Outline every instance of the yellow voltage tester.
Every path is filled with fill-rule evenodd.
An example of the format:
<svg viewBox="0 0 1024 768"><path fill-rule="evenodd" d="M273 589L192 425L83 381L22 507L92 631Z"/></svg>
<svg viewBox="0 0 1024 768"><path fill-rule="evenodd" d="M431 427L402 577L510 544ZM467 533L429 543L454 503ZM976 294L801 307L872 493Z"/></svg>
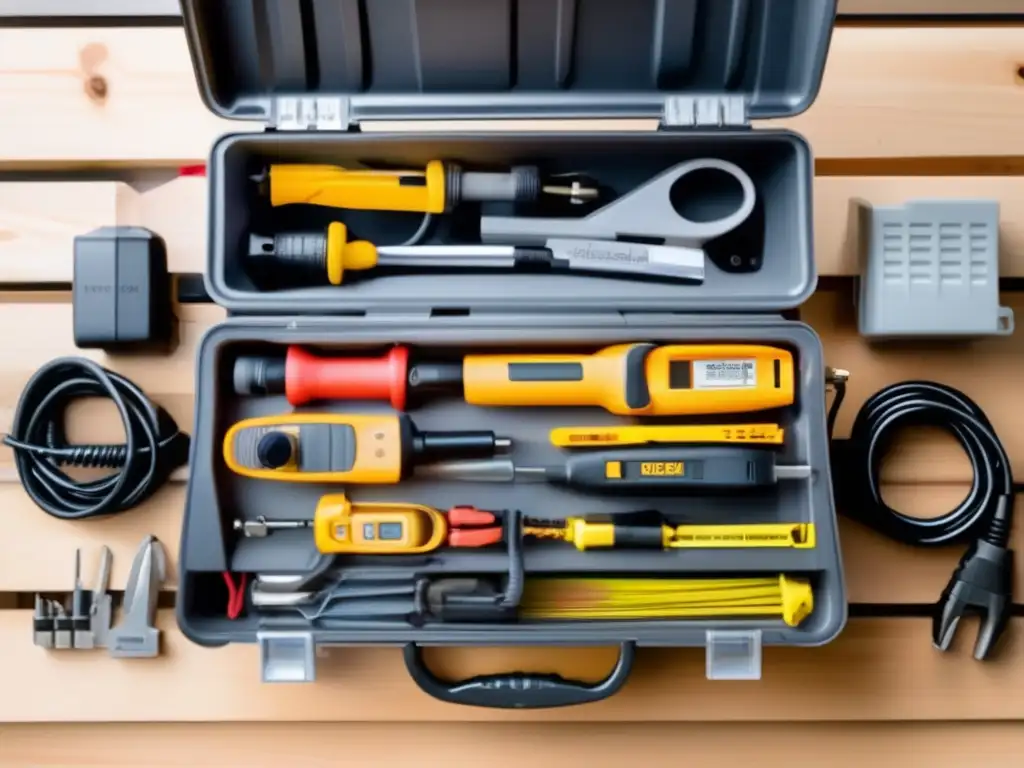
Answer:
<svg viewBox="0 0 1024 768"><path fill-rule="evenodd" d="M466 355L462 367L462 382L466 402L483 406L597 406L619 415L677 415L749 412L789 406L794 402L795 377L793 355L787 350L769 346L733 344L654 345L647 342L611 346L593 354Z"/></svg>
<svg viewBox="0 0 1024 768"><path fill-rule="evenodd" d="M585 185L580 176L563 175L544 180L535 166L515 166L507 172L483 172L465 171L456 164L433 159L423 170L389 170L349 169L334 165L304 164L275 164L253 179L260 184L273 206L299 203L348 209L434 213L446 212L462 201L534 201L542 194L564 197L575 204L597 198L598 189Z"/></svg>
<svg viewBox="0 0 1024 768"><path fill-rule="evenodd" d="M247 477L296 482L396 483L410 476L415 466L453 459L487 458L510 447L511 441L487 431L443 432L420 432L407 415L370 415L323 413L294 413L277 416L257 417L238 422L229 428L224 438L223 457L230 470ZM474 462L462 462L471 476Z"/></svg>

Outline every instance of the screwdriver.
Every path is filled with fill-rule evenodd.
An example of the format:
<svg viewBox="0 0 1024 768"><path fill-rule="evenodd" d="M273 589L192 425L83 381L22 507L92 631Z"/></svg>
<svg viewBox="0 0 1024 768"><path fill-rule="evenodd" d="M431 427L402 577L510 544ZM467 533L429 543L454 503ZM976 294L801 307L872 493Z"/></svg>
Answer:
<svg viewBox="0 0 1024 768"><path fill-rule="evenodd" d="M444 460L492 456L511 448L511 440L496 436L492 431L420 432L407 415L373 415L318 413L294 413L277 416L256 417L237 422L228 429L223 444L223 459L231 470L246 477L296 482L396 483L410 476L418 465L444 467ZM466 462L467 479L474 479L472 462ZM489 460L480 468L485 475L492 470Z"/></svg>
<svg viewBox="0 0 1024 768"><path fill-rule="evenodd" d="M378 247L367 241L347 241L347 228L340 222L333 222L323 231L281 233L273 237L250 234L247 264L252 274L266 277L286 271L295 282L340 285L348 272L384 268L403 272L506 269L536 272L582 272L630 275L699 282L704 279L704 255L700 250L678 246L649 245L605 240L548 239L542 247L506 245L402 245Z"/></svg>
<svg viewBox="0 0 1024 768"><path fill-rule="evenodd" d="M764 449L723 446L665 446L648 448L625 447L620 449L585 451L570 455L561 465L525 467L496 459L475 461L475 479L481 482L545 482L597 493L631 492L639 494L714 491L742 491L755 488L773 486L780 480L806 479L813 475L810 465L778 465L774 451Z"/></svg>
<svg viewBox="0 0 1024 768"><path fill-rule="evenodd" d="M462 201L534 201L543 194L566 198L573 203L582 203L597 198L598 189L586 185L582 176L563 175L544 180L535 166L516 166L505 172L467 172L455 163L434 160L427 163L424 171L348 169L339 166L315 164L272 164L264 173L252 177L269 197L272 206L301 203L348 209L437 213L444 213Z"/></svg>
<svg viewBox="0 0 1024 768"><path fill-rule="evenodd" d="M677 415L751 412L792 405L795 395L794 360L790 351L772 346L740 344L704 344L656 345L647 342L614 345L591 354L499 354L467 355L459 362L410 361L410 349L399 345L379 357L319 356L297 347L288 347L286 354L240 357L234 365L234 385L237 395L284 394L292 405L331 399L388 401L398 410L404 410L409 400L439 393L460 393L469 404L485 406L596 406L618 415Z"/></svg>
<svg viewBox="0 0 1024 768"><path fill-rule="evenodd" d="M738 491L758 487L774 486L779 480L809 478L812 469L805 465L777 465L775 453L769 450L721 446L669 446L652 448L625 448L617 450L583 452L569 456L562 465L542 467L515 467L513 479L517 482L534 479L594 492L674 492L728 490Z"/></svg>
<svg viewBox="0 0 1024 768"><path fill-rule="evenodd" d="M541 527L529 519L523 530L524 534L538 538L555 539L573 544L578 550L613 548L639 548L662 549L693 548L813 548L815 544L814 525L809 523L732 524L714 525L687 524L674 526L663 523L649 524L628 522L629 515L615 515L615 522L596 522L583 517L568 517L562 525Z"/></svg>

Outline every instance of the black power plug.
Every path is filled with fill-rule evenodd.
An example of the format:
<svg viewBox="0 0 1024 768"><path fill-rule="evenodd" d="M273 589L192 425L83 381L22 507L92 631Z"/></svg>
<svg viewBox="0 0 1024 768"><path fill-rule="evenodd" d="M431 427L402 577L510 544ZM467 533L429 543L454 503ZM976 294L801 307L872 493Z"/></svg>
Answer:
<svg viewBox="0 0 1024 768"><path fill-rule="evenodd" d="M96 348L111 352L168 351L171 345L173 324L170 283L165 244L159 236L144 227L102 227L74 239L73 324L75 345L81 349Z"/></svg>

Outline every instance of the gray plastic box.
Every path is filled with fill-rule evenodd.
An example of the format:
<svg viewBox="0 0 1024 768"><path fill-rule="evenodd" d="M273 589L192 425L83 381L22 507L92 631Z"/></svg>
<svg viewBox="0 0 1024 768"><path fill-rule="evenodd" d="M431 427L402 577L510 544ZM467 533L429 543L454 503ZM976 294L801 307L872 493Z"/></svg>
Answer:
<svg viewBox="0 0 1024 768"><path fill-rule="evenodd" d="M498 707L547 707L598 700L617 691L627 679L637 646L707 646L712 677L758 677L761 645L813 646L831 641L846 623L846 599L829 468L822 346L812 328L782 316L812 294L816 283L811 227L812 156L806 140L791 131L752 129L749 120L798 114L811 104L819 86L835 14L834 1L653 0L632 2L525 0L314 0L311 4L196 1L183 3L186 29L203 99L219 115L265 121L269 131L221 137L209 157L210 235L206 280L210 294L231 316L205 336L198 351L196 420L181 551L178 622L185 635L204 646L257 641L263 650L265 680L312 680L318 645L402 644L410 674L425 691L446 701ZM413 501L443 508L455 504L515 509L540 517L657 508L695 522L814 522L818 546L807 550L577 551L570 546L526 549L525 573L685 575L784 573L809 576L814 586L815 612L797 628L778 621L610 621L412 626L378 621L332 625L224 617L223 571L296 575L330 568L305 531L281 532L265 539L239 539L230 528L232 517L308 517L327 486L259 482L230 474L219 457L224 430L239 418L288 411L284 397L238 398L230 389L232 361L240 354L294 344L353 354L378 352L397 342L445 359L470 351L575 351L631 341L768 343L789 348L798 362L797 404L775 415L788 432L780 463L811 465L811 479L784 482L771 495L659 498L587 497L549 486L410 481L396 486L347 488L355 500ZM761 270L745 274L710 265L703 285L686 285L592 277L526 274L385 276L335 287L260 291L242 269L240 249L249 231L325 225L340 215L361 240L401 241L420 223L417 214L402 223L365 212L302 211L259 208L250 195L248 176L268 161L420 167L436 157L485 168L536 162L552 173L585 170L619 196L682 160L715 156L740 164L756 184L762 233L722 247L757 255ZM518 672L454 682L439 679L422 665L423 645L620 644L620 662L605 681L595 685ZM517 464L544 463L558 458L545 436L554 425L621 423L619 418L591 408L476 408L456 400L435 400L412 414L420 428L485 428L514 437ZM658 118L661 128L649 131L538 130L510 133L470 130L361 132L364 120L608 118ZM505 573L508 559L502 551L444 551L409 568L436 573ZM456 213L439 223L432 242L460 239L467 219ZM383 409L383 405L345 402L327 409ZM353 556L344 565L368 564Z"/></svg>
<svg viewBox="0 0 1024 768"><path fill-rule="evenodd" d="M999 305L999 203L993 200L917 200L894 206L860 205L861 228L866 244L858 301L858 322L860 334L872 339L939 338L966 338L1013 333L1014 323L1013 310Z"/></svg>

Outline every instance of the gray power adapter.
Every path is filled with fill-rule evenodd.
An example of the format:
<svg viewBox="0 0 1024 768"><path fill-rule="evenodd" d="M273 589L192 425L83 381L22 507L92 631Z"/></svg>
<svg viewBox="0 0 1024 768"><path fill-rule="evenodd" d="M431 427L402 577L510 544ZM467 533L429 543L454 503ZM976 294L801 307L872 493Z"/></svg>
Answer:
<svg viewBox="0 0 1024 768"><path fill-rule="evenodd" d="M170 285L165 244L159 236L147 229L139 227L103 227L74 238L73 325L75 345L82 349L95 348L113 352L138 351L164 351L170 347L173 327Z"/></svg>

